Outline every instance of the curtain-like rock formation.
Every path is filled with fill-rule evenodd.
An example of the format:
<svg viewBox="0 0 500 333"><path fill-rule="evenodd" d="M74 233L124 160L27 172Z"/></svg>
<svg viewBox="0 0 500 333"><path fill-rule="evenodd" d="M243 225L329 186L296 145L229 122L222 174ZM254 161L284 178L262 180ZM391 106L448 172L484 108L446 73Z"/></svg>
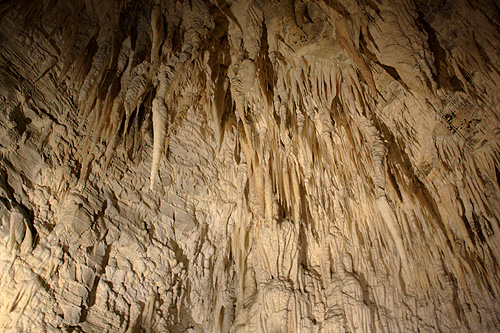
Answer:
<svg viewBox="0 0 500 333"><path fill-rule="evenodd" d="M494 331L500 329L500 8L496 1L344 0L225 1L221 0L117 0L111 1L13 0L0 2L0 331L47 332L136 332L339 332Z"/></svg>

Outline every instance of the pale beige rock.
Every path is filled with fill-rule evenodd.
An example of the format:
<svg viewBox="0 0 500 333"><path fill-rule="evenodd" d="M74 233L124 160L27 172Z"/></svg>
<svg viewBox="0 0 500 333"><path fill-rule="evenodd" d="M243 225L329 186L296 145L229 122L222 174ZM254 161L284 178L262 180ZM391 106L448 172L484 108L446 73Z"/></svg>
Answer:
<svg viewBox="0 0 500 333"><path fill-rule="evenodd" d="M0 6L0 331L11 332L484 332L500 330L500 166L500 42L498 6L495 1L380 1L358 0L313 1L301 0L263 1L144 0L82 1L4 1Z"/></svg>

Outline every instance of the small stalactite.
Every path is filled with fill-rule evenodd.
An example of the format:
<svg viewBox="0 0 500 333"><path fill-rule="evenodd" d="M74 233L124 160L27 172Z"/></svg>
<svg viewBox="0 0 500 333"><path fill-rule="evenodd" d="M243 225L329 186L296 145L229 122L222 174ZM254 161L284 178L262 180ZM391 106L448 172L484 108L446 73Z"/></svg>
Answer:
<svg viewBox="0 0 500 333"><path fill-rule="evenodd" d="M272 166L269 162L266 168L265 168L264 172L265 180L264 178L265 186L265 201L266 219L271 229L273 227L274 211L275 210L274 205L275 205L273 191L273 184L271 174L271 170Z"/></svg>
<svg viewBox="0 0 500 333"><path fill-rule="evenodd" d="M151 20L152 38L151 57L151 61L153 64L153 66L158 63L160 55L160 50L161 42L163 35L164 31L162 11L161 0L156 0L151 13Z"/></svg>

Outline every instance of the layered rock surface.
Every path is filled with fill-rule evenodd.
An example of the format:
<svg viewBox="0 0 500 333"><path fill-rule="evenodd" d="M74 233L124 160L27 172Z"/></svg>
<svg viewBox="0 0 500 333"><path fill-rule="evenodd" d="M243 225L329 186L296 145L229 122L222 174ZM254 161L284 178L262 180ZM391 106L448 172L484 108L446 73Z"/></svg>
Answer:
<svg viewBox="0 0 500 333"><path fill-rule="evenodd" d="M496 1L331 0L327 1L161 1L31 0L0 3L0 330L7 332L97 332L199 332L434 332L496 331L500 328L499 275L500 251L500 87L500 10Z"/></svg>

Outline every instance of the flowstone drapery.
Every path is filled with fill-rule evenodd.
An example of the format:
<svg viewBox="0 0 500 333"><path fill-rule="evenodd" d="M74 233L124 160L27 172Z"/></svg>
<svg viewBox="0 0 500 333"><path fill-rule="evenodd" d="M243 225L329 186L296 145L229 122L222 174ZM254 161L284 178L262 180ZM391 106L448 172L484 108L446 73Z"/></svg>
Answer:
<svg viewBox="0 0 500 333"><path fill-rule="evenodd" d="M499 281L500 243L500 88L500 7L496 1L327 0L321 1L126 0L100 1L21 0L0 3L0 331L220 332L307 332L492 331L500 329Z"/></svg>

